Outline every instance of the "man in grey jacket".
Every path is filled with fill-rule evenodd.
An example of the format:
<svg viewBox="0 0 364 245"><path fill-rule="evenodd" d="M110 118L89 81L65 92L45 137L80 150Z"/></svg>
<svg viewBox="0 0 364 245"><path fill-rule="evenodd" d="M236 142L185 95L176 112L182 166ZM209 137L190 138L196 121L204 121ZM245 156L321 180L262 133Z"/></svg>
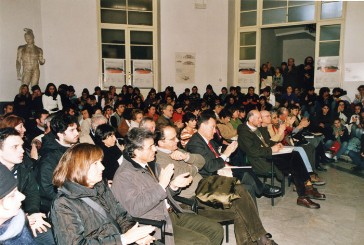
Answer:
<svg viewBox="0 0 364 245"><path fill-rule="evenodd" d="M149 163L154 161L156 148L154 144L153 134L149 130L141 128L134 128L127 134L123 162L115 174L112 187L113 194L122 205L132 216L167 221L166 233L166 244L221 244L223 237L223 231L221 226L217 223L204 217L191 213L185 211L173 200L172 196L179 192L179 188L183 188L191 183L192 178L188 172L178 175L171 182L171 178L174 173L174 166L171 164L162 169L159 175L155 170L155 166L149 166ZM173 232L173 236L169 235Z"/></svg>

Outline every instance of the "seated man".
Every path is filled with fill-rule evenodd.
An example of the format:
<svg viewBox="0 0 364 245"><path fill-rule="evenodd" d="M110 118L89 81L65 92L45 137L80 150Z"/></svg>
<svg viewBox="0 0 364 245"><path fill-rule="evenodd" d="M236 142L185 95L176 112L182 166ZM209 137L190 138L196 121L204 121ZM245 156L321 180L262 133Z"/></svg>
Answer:
<svg viewBox="0 0 364 245"><path fill-rule="evenodd" d="M247 123L241 125L238 129L238 143L241 150L245 152L254 170L255 171L265 173L271 171L271 165L270 161L274 160L275 167L275 171L279 180L282 180L283 176L281 171L292 174L293 179L296 186L298 195L297 204L303 206L316 209L320 208L320 205L312 201L311 198L322 200L326 198L324 194L320 194L316 189L312 187L312 183L310 181L310 177L299 153L294 151L289 154L272 155L273 153L277 153L283 148L282 144L270 141L270 137L267 128L261 128L262 120L260 113L256 110L251 110L247 116Z"/></svg>
<svg viewBox="0 0 364 245"><path fill-rule="evenodd" d="M274 244L274 242L269 240L266 236L267 233L264 228L259 217L257 209L252 198L244 188L240 184L235 188L241 197L241 198L234 201L231 209L217 210L211 207L205 206L201 213L203 215L216 219L227 217L234 219L235 235L237 244L250 244L255 241L259 244ZM157 138L157 158L156 160L158 168L166 168L171 162L174 166L175 175L177 175L188 172L193 178L191 185L182 189L180 196L188 198L194 196L198 184L202 177L198 172L205 164L205 158L198 154L188 153L178 148L177 144L178 142L176 130L172 126L161 127L159 138Z"/></svg>
<svg viewBox="0 0 364 245"><path fill-rule="evenodd" d="M29 157L25 154L22 148L23 142L22 138L16 130L12 128L4 128L0 130L0 165L4 165L8 170L12 172L18 183L18 190L26 195L25 200L22 201L22 208L27 213L27 217L36 242L39 244L46 244L48 245L55 244L52 232L49 228L50 224L45 221L46 216L44 213L40 213L40 197L37 183L33 174L32 166L32 162Z"/></svg>
<svg viewBox="0 0 364 245"><path fill-rule="evenodd" d="M167 224L166 229L166 244L221 244L223 237L223 231L221 226L217 223L204 217L184 211L174 200L171 196L178 193L179 189L191 184L192 178L188 172L178 175L171 182L171 178L174 173L174 168L173 163L162 169L158 176L154 166L149 167L149 163L155 159L155 153L156 149L154 143L153 135L149 130L142 128L134 128L127 133L123 162L115 174L112 186L112 191L116 198L121 204L132 216L137 217L161 220L166 220Z"/></svg>
<svg viewBox="0 0 364 245"><path fill-rule="evenodd" d="M168 125L173 126L178 130L180 130L185 125L181 122L174 122L172 121L173 111L173 106L169 104L164 104L161 109L162 111L162 115L158 117L157 121L156 122L156 127L159 128L159 127Z"/></svg>
<svg viewBox="0 0 364 245"><path fill-rule="evenodd" d="M33 239L29 231L25 225L25 216L24 212L20 209L22 200L24 200L25 196L17 190L17 182L10 171L3 165L0 165L0 244L25 244L34 245L36 244Z"/></svg>
<svg viewBox="0 0 364 245"><path fill-rule="evenodd" d="M200 174L203 176L208 176L216 174L233 177L233 176L239 178L244 187L251 195L255 202L255 195L260 196L263 194L274 194L278 192L279 188L272 187L269 185L265 185L259 180L251 169L236 169L232 170L224 167L228 165L227 160L233 156L235 163L237 158L243 158L236 155L240 152L236 152L238 146L236 141L234 141L228 145L222 154L219 153L219 146L214 137L218 131L216 124L216 119L214 113L211 111L204 111L201 115L198 122L198 131L191 138L186 146L186 150L191 153L201 154L205 160L205 165L200 170ZM243 159L239 160L243 162Z"/></svg>

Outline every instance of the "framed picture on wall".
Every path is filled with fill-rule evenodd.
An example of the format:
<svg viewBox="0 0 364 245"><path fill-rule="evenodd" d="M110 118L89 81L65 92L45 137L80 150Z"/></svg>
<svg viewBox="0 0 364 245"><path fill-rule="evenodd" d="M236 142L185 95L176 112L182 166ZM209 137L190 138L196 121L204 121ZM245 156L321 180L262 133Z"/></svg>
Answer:
<svg viewBox="0 0 364 245"><path fill-rule="evenodd" d="M121 88L125 83L125 60L123 59L113 59L107 58L109 59L103 59L103 87L116 86L114 87Z"/></svg>
<svg viewBox="0 0 364 245"><path fill-rule="evenodd" d="M133 87L144 88L153 88L154 83L153 76L154 76L153 71L153 60L132 60L132 85Z"/></svg>

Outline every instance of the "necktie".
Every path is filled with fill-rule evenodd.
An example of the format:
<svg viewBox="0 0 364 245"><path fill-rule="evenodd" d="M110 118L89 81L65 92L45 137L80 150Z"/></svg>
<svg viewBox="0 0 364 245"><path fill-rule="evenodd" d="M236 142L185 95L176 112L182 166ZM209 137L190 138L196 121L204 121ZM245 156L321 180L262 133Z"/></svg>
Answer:
<svg viewBox="0 0 364 245"><path fill-rule="evenodd" d="M216 152L211 143L210 141L208 144L208 145L211 151L215 154L216 158L220 157L220 155Z"/></svg>
<svg viewBox="0 0 364 245"><path fill-rule="evenodd" d="M265 147L269 147L269 146L265 141L261 133L257 128L254 132L258 137L261 141Z"/></svg>

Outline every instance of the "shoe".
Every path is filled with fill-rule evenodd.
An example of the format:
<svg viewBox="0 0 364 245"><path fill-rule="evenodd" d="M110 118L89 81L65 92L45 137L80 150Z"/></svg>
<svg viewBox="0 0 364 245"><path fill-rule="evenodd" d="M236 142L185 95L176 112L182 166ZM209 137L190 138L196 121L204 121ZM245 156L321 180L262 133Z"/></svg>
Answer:
<svg viewBox="0 0 364 245"><path fill-rule="evenodd" d="M266 236L268 235L266 235L261 237L257 240L257 244L260 245L279 245L273 241L275 240L271 240Z"/></svg>
<svg viewBox="0 0 364 245"><path fill-rule="evenodd" d="M317 167L316 165L316 170L321 171L327 171L327 169L320 165L318 165Z"/></svg>
<svg viewBox="0 0 364 245"><path fill-rule="evenodd" d="M305 194L305 196L311 198L311 199L322 200L326 200L326 198L325 194L322 194L318 192L316 188L310 187L306 187Z"/></svg>
<svg viewBox="0 0 364 245"><path fill-rule="evenodd" d="M298 197L297 200L297 205L303 206L308 208L315 209L319 209L320 207L320 205L319 204L312 201L309 197L304 197L305 196L301 197Z"/></svg>
<svg viewBox="0 0 364 245"><path fill-rule="evenodd" d="M321 163L331 163L335 161L334 159L331 159L325 156L326 157L322 157L321 159Z"/></svg>
<svg viewBox="0 0 364 245"><path fill-rule="evenodd" d="M317 186L321 186L326 184L326 182L320 179L316 173L312 173L314 174L310 175L311 182L312 184Z"/></svg>
<svg viewBox="0 0 364 245"><path fill-rule="evenodd" d="M265 184L263 188L263 195L268 196L277 195L281 193L281 188L274 186L268 185L270 184Z"/></svg>

